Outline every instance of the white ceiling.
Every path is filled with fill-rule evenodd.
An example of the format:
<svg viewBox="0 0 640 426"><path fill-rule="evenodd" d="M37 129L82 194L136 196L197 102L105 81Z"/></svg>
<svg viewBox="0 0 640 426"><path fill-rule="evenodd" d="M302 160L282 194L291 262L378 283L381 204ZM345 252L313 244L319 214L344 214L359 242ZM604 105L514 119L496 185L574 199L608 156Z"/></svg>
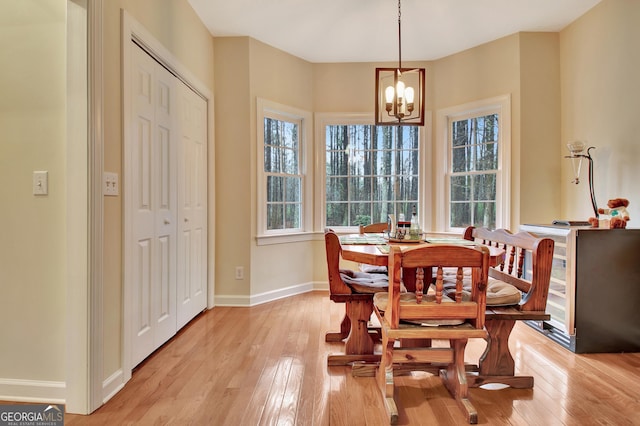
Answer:
<svg viewBox="0 0 640 426"><path fill-rule="evenodd" d="M373 62L398 60L398 0L188 0L213 36L249 36L311 62ZM402 60L434 60L521 31L559 31L597 4L601 0L403 0L402 5Z"/></svg>

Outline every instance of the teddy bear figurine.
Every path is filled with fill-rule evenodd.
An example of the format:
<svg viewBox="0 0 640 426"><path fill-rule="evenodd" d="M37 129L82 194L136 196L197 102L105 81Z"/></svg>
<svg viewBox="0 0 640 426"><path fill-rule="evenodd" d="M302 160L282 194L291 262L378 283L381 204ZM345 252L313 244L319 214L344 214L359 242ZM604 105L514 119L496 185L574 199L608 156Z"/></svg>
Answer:
<svg viewBox="0 0 640 426"><path fill-rule="evenodd" d="M599 208L597 213L611 216L610 223L610 228L626 228L627 223L630 219L629 213L626 208L629 204L628 200L624 198L617 198L609 200L607 204L608 208ZM591 225L594 226L590 218Z"/></svg>

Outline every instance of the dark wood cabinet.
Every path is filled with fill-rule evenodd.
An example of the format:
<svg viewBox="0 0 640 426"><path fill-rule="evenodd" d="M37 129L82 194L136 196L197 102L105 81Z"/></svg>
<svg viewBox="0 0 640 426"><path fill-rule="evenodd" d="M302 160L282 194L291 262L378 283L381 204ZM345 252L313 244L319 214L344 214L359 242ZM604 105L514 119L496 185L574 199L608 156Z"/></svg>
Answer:
<svg viewBox="0 0 640 426"><path fill-rule="evenodd" d="M576 353L629 352L640 352L640 229L597 229L586 227L573 227L550 225L522 225L521 229L538 235L552 237L556 242L554 253L554 263L547 308L552 320L529 324L555 341Z"/></svg>

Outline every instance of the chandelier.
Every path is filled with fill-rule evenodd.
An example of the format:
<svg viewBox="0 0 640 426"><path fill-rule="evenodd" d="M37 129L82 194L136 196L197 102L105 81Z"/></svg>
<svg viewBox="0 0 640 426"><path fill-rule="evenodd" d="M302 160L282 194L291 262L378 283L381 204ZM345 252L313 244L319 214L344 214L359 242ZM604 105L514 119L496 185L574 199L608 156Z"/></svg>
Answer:
<svg viewBox="0 0 640 426"><path fill-rule="evenodd" d="M375 125L413 125L420 126L424 125L425 77L425 68L403 68L401 52L401 0L398 1L398 68L376 68L375 95L376 99L375 106Z"/></svg>

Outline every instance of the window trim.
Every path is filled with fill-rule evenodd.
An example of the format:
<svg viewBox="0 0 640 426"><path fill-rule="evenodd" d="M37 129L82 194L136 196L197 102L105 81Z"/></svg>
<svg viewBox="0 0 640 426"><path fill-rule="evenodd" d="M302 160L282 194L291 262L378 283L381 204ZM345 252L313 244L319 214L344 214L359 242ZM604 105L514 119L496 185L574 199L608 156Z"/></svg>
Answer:
<svg viewBox="0 0 640 426"><path fill-rule="evenodd" d="M504 95L447 108L437 111L436 126L436 139L440 142L436 144L434 165L435 169L435 199L436 231L461 233L464 229L449 227L450 209L449 211L450 195L449 168L451 156L450 122L472 116L477 116L495 113L499 114L499 129L496 201L496 228L502 228L511 229L511 198L510 194L511 182L511 95Z"/></svg>
<svg viewBox="0 0 640 426"><path fill-rule="evenodd" d="M313 116L310 112L271 101L261 98L257 98L256 128L257 154L257 217L256 238L258 245L275 244L310 240L313 236L313 192L312 153L311 144L313 140ZM264 123L265 117L280 119L287 119L300 122L299 143L299 165L302 178L301 193L301 227L297 229L289 229L267 230L266 210L267 202L267 194L265 190L267 179L267 175L264 170Z"/></svg>
<svg viewBox="0 0 640 426"><path fill-rule="evenodd" d="M375 125L373 113L316 113L314 117L315 125L315 137L316 161L315 165L317 172L315 190L318 201L315 206L315 229L319 232L324 230L326 219L326 125ZM420 144L419 149L419 180L418 201L419 209L417 213L422 227L425 231L431 228L432 220L431 205L432 195L431 174L427 163L429 155L432 151L430 133L424 130L431 127L431 114L426 113L425 118L425 126L420 126L419 131ZM346 227L332 227L337 233L359 233L358 227L348 226Z"/></svg>

